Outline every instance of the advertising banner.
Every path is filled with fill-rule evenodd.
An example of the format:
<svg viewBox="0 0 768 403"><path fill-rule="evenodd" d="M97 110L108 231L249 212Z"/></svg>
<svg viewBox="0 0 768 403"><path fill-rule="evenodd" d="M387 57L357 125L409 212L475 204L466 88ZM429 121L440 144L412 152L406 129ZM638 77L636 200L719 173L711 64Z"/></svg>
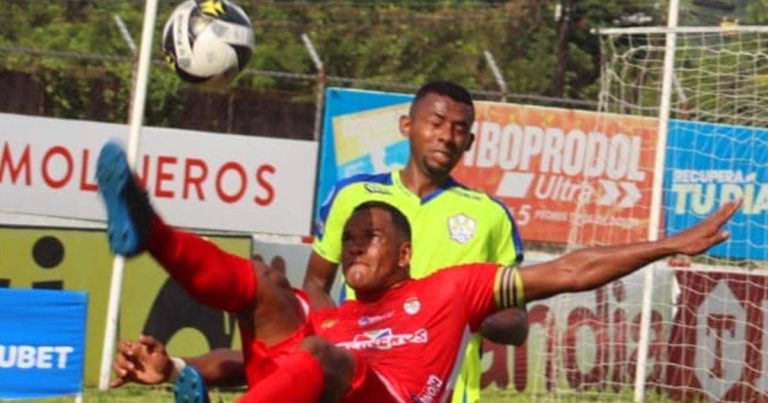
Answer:
<svg viewBox="0 0 768 403"><path fill-rule="evenodd" d="M154 205L172 225L190 228L304 235L309 232L315 173L316 142L220 134L174 129L145 127L143 132L136 172L145 184ZM0 211L91 220L104 220L105 210L96 193L95 170L98 153L103 144L111 138L127 142L128 128L124 125L0 114Z"/></svg>
<svg viewBox="0 0 768 403"><path fill-rule="evenodd" d="M674 320L669 345L667 376L663 384L668 386L671 395L684 401L702 400L721 401L768 401L768 324L768 277L763 274L710 272L701 271L702 267L694 265L690 270L678 271L677 276L681 291L678 308Z"/></svg>
<svg viewBox="0 0 768 403"><path fill-rule="evenodd" d="M16 399L39 398L66 395L76 395L82 392L85 355L85 339L87 300L87 293L44 290L23 290L0 288L0 364L0 399Z"/></svg>
<svg viewBox="0 0 768 403"><path fill-rule="evenodd" d="M85 371L85 384L92 385L97 383L104 331L113 257L109 250L106 234L102 231L34 228L0 227L0 287L16 289L46 289L87 291L89 295ZM118 337L135 339L142 334L152 335L167 344L170 353L181 356L193 356L221 347L239 347L239 336L233 315L208 308L196 302L162 270L149 254L127 260L124 275ZM241 238L210 236L210 240L225 250L247 258L251 253L251 241L249 237Z"/></svg>
<svg viewBox="0 0 768 403"><path fill-rule="evenodd" d="M527 305L531 331L525 344L519 347L505 346L485 341L482 387L495 387L534 396L558 391L567 393L587 390L614 392L633 383L640 332L639 326L642 306L643 272L640 271L594 291L561 295ZM665 343L668 339L673 310L672 302L674 274L668 270L656 270L651 311L651 322L648 376L654 382L660 382L664 373ZM531 255L532 262L550 260L554 257Z"/></svg>
<svg viewBox="0 0 768 403"><path fill-rule="evenodd" d="M399 116L407 113L412 96L402 94L334 88L328 88L326 92L326 107L321 145L320 168L317 187L317 210L331 191L333 186L338 180L362 173L382 172L404 166L408 156L408 142L399 132Z"/></svg>
<svg viewBox="0 0 768 403"><path fill-rule="evenodd" d="M656 119L604 114L582 111L486 102L477 102L476 109L475 143L455 172L455 177L469 186L484 190L505 202L511 208L524 240L565 243L569 241L584 244L619 243L646 240L656 142Z"/></svg>
<svg viewBox="0 0 768 403"><path fill-rule="evenodd" d="M671 120L666 156L665 185L666 192L665 201L667 232L674 233L699 221L719 208L723 203L736 198L744 199L742 207L725 227L732 234L728 241L709 250L707 254L714 256L762 260L768 260L767 226L768 220L768 170L764 168L768 157L768 130L735 126Z"/></svg>
<svg viewBox="0 0 768 403"><path fill-rule="evenodd" d="M630 242L646 239L650 204L657 125L655 119L581 111L475 101L476 119L471 131L477 135L474 144L453 172L455 178L469 187L485 191L504 202L512 211L525 241L600 243ZM409 156L408 142L399 133L398 118L408 111L410 96L373 92L332 89L326 94L328 98L318 201L325 200L336 180L360 173L382 172L404 166Z"/></svg>

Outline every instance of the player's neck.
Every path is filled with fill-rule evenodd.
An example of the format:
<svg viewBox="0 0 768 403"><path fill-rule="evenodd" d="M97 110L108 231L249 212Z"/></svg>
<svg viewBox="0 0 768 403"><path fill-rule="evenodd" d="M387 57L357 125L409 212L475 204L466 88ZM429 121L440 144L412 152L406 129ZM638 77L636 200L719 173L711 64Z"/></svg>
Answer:
<svg viewBox="0 0 768 403"><path fill-rule="evenodd" d="M410 279L410 275L406 277L401 279L396 282L381 289L364 292L362 291L356 290L356 299L361 302L365 303L369 303L378 301L385 297L388 293L394 290L399 288L403 285Z"/></svg>
<svg viewBox="0 0 768 403"><path fill-rule="evenodd" d="M417 167L409 161L409 162L404 169L400 171L400 180L403 185L413 193L419 197L423 197L433 192L450 180L450 176L446 175L442 177L434 177L423 172Z"/></svg>

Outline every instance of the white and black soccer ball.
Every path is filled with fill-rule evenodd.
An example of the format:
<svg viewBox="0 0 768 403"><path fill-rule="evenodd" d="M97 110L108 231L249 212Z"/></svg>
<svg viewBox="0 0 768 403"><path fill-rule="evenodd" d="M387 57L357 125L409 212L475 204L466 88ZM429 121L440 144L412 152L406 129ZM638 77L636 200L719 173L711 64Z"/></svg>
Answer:
<svg viewBox="0 0 768 403"><path fill-rule="evenodd" d="M193 83L210 83L214 85L226 85L245 67L252 55L255 42L253 28L249 18L239 6L228 0L186 0L175 8L166 22L163 32L162 46L167 60L181 79Z"/></svg>

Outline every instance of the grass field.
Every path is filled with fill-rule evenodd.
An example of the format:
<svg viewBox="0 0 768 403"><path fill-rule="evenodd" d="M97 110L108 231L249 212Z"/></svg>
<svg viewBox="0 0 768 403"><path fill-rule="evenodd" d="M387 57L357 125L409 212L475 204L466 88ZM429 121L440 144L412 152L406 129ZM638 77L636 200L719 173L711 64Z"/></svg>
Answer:
<svg viewBox="0 0 768 403"><path fill-rule="evenodd" d="M172 400L172 392L170 386L149 387L131 385L105 392L100 392L94 388L87 388L82 400L86 403L138 403L142 402L153 403L168 402ZM517 402L523 402L544 401L540 399L534 399L522 396L517 393L513 394L498 390L485 390L482 395L482 402L495 403L508 402L512 401ZM219 402L224 403L233 402L241 395L242 391L225 391L213 390L210 394L211 402ZM66 398L44 399L34 401L44 403L57 403L72 402L74 398L68 397Z"/></svg>
<svg viewBox="0 0 768 403"><path fill-rule="evenodd" d="M154 403L167 402L172 401L172 391L170 385L151 387L135 385L129 385L119 388L110 390L106 392L101 392L94 388L86 388L83 398L83 403L137 403L141 402ZM241 393L237 391L225 392L215 390L210 393L211 402L234 402ZM55 403L72 402L74 398L68 397L66 398L60 398L35 400L42 403Z"/></svg>
<svg viewBox="0 0 768 403"><path fill-rule="evenodd" d="M488 388L481 393L481 402L487 403L518 402L522 403L535 402L561 402L566 403L587 402L632 402L632 395L630 390L623 394L608 394L604 395L593 393L565 395L541 395L535 396L506 391L493 388ZM130 385L105 392L100 392L94 388L87 388L82 400L86 403L138 403L142 402L153 403L168 402L172 401L172 392L170 386L147 387L134 385ZM235 390L224 391L214 390L210 393L211 403L223 403L234 402L243 392ZM72 402L74 398L67 398L43 399L34 401L44 403L55 403ZM667 400L656 395L646 397L646 402L662 402Z"/></svg>

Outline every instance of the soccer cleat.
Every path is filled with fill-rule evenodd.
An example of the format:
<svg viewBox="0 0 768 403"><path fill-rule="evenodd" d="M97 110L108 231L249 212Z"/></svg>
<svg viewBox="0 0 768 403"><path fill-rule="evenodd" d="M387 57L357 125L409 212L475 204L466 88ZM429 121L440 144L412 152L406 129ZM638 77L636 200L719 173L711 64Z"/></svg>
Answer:
<svg viewBox="0 0 768 403"><path fill-rule="evenodd" d="M126 257L130 257L142 252L145 248L154 213L150 205L145 191L136 183L128 163L125 152L118 143L111 141L103 146L98 157L96 174L99 190L106 206L107 214L107 231L111 249L116 253Z"/></svg>
<svg viewBox="0 0 768 403"><path fill-rule="evenodd" d="M190 366L186 366L180 371L179 376L173 387L174 399L175 403L209 403L208 392L202 377L197 370Z"/></svg>

